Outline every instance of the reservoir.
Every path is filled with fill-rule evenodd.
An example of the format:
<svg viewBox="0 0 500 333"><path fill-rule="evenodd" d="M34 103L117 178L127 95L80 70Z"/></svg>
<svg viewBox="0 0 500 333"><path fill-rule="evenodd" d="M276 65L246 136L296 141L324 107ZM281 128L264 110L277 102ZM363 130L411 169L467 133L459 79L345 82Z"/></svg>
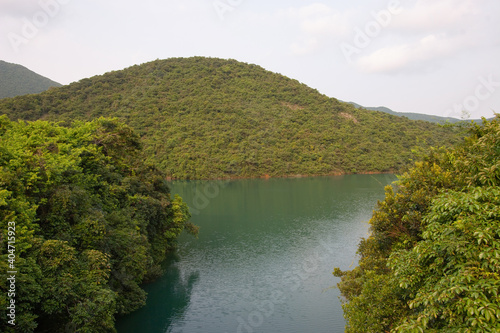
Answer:
<svg viewBox="0 0 500 333"><path fill-rule="evenodd" d="M164 264L165 274L159 279L143 287L148 293L147 305L134 313L118 319L116 325L119 333L178 333L238 333L242 332L297 333L342 333L345 325L338 291L335 286L339 279L331 275L335 266L344 270L357 264L356 251L360 238L368 236L368 221L378 201L384 199L384 187L397 179L393 174L300 178L266 179L249 179L225 181L172 181L171 186L172 194L179 194L191 209L192 222L201 227L198 239L182 234L176 251L169 256Z"/></svg>

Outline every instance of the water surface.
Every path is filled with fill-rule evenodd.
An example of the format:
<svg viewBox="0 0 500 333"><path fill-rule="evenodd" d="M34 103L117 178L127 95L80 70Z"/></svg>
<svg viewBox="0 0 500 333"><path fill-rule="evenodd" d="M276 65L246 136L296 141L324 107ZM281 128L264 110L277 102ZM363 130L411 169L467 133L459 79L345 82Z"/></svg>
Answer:
<svg viewBox="0 0 500 333"><path fill-rule="evenodd" d="M360 238L367 236L369 218L378 201L384 198L384 186L395 180L394 175L350 175L346 176L290 179L215 181L177 181L172 183L172 193L179 193L190 207L193 214L192 221L200 227L199 239L184 234L179 241L179 248L165 262L165 275L157 281L145 286L148 296L147 306L117 321L118 333L146 332L227 333L240 332L299 333L344 332L344 323L338 289L332 288L339 280L331 275L334 267L346 269L356 264L356 249Z"/></svg>

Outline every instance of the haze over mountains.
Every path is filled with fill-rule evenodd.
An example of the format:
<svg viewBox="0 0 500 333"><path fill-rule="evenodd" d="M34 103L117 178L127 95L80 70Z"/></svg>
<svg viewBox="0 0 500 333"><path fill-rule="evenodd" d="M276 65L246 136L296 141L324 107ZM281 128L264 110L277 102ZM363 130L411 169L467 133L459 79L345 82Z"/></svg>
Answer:
<svg viewBox="0 0 500 333"><path fill-rule="evenodd" d="M10 63L0 60L0 98L11 97L28 94L40 93L47 90L52 87L60 87L61 84L40 75L32 71L21 65Z"/></svg>
<svg viewBox="0 0 500 333"><path fill-rule="evenodd" d="M453 130L422 121L415 121L381 112L364 110L321 94L316 90L287 77L267 71L261 67L232 60L199 57L159 60L90 78L39 94L7 98L0 101L0 114L7 114L11 119L64 121L68 124L75 120L85 121L100 117L116 117L129 125L139 133L150 159L155 162L173 178L211 178L333 174L365 172L385 172L397 170L408 163L413 148L447 145L458 140Z"/></svg>
<svg viewBox="0 0 500 333"><path fill-rule="evenodd" d="M456 123L462 121L462 119L455 118L451 117L444 117L419 113L407 112L398 112L394 111L389 108L383 106L375 107L365 107L353 102L348 102L357 108L363 108L368 110L384 112L390 114L397 116L403 117L407 117L408 119L415 120L422 120L431 122L444 124L448 122L451 123Z"/></svg>

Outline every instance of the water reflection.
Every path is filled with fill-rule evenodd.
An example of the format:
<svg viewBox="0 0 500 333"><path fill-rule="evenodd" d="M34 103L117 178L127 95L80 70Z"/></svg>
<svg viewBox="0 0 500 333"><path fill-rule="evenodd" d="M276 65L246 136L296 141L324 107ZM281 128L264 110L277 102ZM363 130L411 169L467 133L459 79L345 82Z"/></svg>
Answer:
<svg viewBox="0 0 500 333"><path fill-rule="evenodd" d="M171 332L169 328L173 322L182 318L189 305L193 288L198 283L200 276L198 271L192 272L184 276L178 266L179 257L176 253L172 253L166 260L164 264L165 273L161 278L153 283L145 285L144 288L148 294L146 306L135 312L122 318L117 321L117 329L120 333L153 332Z"/></svg>

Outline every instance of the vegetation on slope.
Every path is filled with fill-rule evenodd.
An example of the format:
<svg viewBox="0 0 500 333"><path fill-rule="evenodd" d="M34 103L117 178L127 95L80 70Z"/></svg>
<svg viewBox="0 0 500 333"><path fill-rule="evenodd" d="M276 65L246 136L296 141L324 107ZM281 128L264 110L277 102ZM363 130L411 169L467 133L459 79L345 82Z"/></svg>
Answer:
<svg viewBox="0 0 500 333"><path fill-rule="evenodd" d="M386 188L386 199L379 204L370 221L372 233L370 237L361 241L358 251L361 256L359 266L350 271L335 270L334 275L342 277L339 287L346 301L343 306L348 323L347 332L500 332L500 115L491 121L483 120L483 126L475 125L470 128L470 135L463 144L453 149L435 150L401 177L397 183L397 193L390 186Z"/></svg>
<svg viewBox="0 0 500 333"><path fill-rule="evenodd" d="M4 273L17 270L13 298L6 292L12 289L9 281L5 278L0 279L0 332L114 332L114 315L128 313L144 305L146 294L139 286L144 280L154 278L161 273L160 264L183 229L196 233L196 228L188 222L189 214L186 206L178 196L172 200L163 173L153 166L145 164L138 136L128 127L113 120L99 119L89 123L76 123L69 127L61 127L48 122L38 121L31 123L11 122L3 115L0 120L0 269ZM15 318L6 317L12 298L15 302ZM14 319L15 327L8 323L6 319Z"/></svg>
<svg viewBox="0 0 500 333"><path fill-rule="evenodd" d="M60 84L38 74L20 65L5 62L0 60L0 98L12 97L22 95L39 93L47 90L51 87L60 87Z"/></svg>
<svg viewBox="0 0 500 333"><path fill-rule="evenodd" d="M412 120L422 120L430 122L443 124L450 123L457 123L465 121L461 119L450 117L444 117L432 115L428 115L419 113L405 112L397 112L390 109L386 107L381 106L377 107L364 107L360 105L353 102L348 102L357 108L361 108L363 109L382 112L401 117L405 117ZM481 122L480 118L474 122Z"/></svg>
<svg viewBox="0 0 500 333"><path fill-rule="evenodd" d="M132 127L141 136L149 161L154 162L172 178L212 178L278 176L301 174L310 175L367 172L385 172L397 170L406 164L411 156L411 149L417 147L425 149L431 146L446 145L458 140L454 129L420 121L413 121L379 112L361 111L350 105L325 96L295 80L265 70L260 67L230 60L196 57L159 60L94 77L37 95L24 96L0 101L0 114L6 114L12 119L34 120L39 119L69 122L74 119L89 120L102 116L115 117Z"/></svg>

